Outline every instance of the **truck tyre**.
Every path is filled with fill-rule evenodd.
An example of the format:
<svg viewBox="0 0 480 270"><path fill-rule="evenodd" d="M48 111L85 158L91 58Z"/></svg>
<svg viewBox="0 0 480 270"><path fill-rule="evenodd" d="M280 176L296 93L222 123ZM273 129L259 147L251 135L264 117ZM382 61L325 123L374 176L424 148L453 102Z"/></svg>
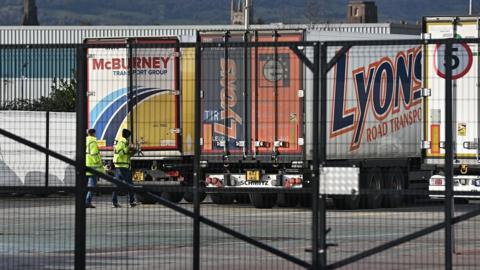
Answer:
<svg viewBox="0 0 480 270"><path fill-rule="evenodd" d="M193 203L194 198L193 197L193 192L188 191L184 193L183 198L186 201L190 203ZM205 192L199 192L199 201L202 202L204 201L207 195Z"/></svg>
<svg viewBox="0 0 480 270"><path fill-rule="evenodd" d="M303 208L310 208L312 204L312 198L311 194L300 194L298 199L299 203L299 206Z"/></svg>
<svg viewBox="0 0 480 270"><path fill-rule="evenodd" d="M209 195L213 203L218 204L232 204L234 200L234 196L232 193L228 194L213 193Z"/></svg>
<svg viewBox="0 0 480 270"><path fill-rule="evenodd" d="M298 194L280 193L277 196L277 205L280 207L294 207L298 204L299 198Z"/></svg>
<svg viewBox="0 0 480 270"><path fill-rule="evenodd" d="M136 193L135 195L137 200L138 201L142 203L143 204L155 204L157 201L155 199L148 197L147 198L144 194L140 193Z"/></svg>
<svg viewBox="0 0 480 270"><path fill-rule="evenodd" d="M250 199L248 194L242 193L238 193L240 194L235 194L235 201L239 204L248 204L250 203Z"/></svg>
<svg viewBox="0 0 480 270"><path fill-rule="evenodd" d="M469 204L469 200L466 198L454 198L454 204Z"/></svg>
<svg viewBox="0 0 480 270"><path fill-rule="evenodd" d="M361 198L359 195L352 195L348 196L337 196L333 197L333 201L335 206L337 209L346 210L355 210L360 208L360 204Z"/></svg>
<svg viewBox="0 0 480 270"><path fill-rule="evenodd" d="M382 174L380 168L373 168L368 171L365 179L364 179L368 193L362 196L364 199L366 208L374 209L376 208L380 208L382 204L383 195L381 194L383 187Z"/></svg>
<svg viewBox="0 0 480 270"><path fill-rule="evenodd" d="M384 196L384 201L385 207L390 207L394 208L399 207L404 203L404 197L402 193L404 188L405 182L404 175L403 171L399 168L389 168L385 178L384 187L389 190L385 197Z"/></svg>
<svg viewBox="0 0 480 270"><path fill-rule="evenodd" d="M277 195L273 193L250 193L249 196L252 203L256 208L267 209L268 209L272 208L275 204L277 200Z"/></svg>
<svg viewBox="0 0 480 270"><path fill-rule="evenodd" d="M167 200L168 200L174 203L179 203L182 199L184 197L184 193L182 192L162 192L161 196Z"/></svg>

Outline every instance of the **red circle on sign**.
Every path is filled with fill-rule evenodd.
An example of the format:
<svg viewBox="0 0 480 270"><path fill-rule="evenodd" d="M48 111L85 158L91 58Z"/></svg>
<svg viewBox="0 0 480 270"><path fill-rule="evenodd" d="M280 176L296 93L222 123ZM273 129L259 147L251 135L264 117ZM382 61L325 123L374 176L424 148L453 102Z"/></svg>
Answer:
<svg viewBox="0 0 480 270"><path fill-rule="evenodd" d="M465 48L465 50L467 53L468 58L468 62L467 65L463 71L458 74L454 75L452 73L452 79L455 80L460 78L464 76L469 71L472 66L473 62L473 54L470 48L467 44L463 43L459 43ZM434 68L438 76L445 78L445 73L442 72L437 66L437 53L438 49L442 44L436 44L436 46L434 52Z"/></svg>

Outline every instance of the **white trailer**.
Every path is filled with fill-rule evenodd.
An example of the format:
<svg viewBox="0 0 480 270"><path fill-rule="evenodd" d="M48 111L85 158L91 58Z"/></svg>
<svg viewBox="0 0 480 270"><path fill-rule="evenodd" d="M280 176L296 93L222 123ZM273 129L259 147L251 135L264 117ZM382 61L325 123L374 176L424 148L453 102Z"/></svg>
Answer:
<svg viewBox="0 0 480 270"><path fill-rule="evenodd" d="M47 166L47 155L27 146L14 141L4 136L0 136L0 173L1 177L0 186L46 186L48 181L48 186L75 186L75 171L73 167L52 157L48 157L48 168ZM33 142L43 147L47 147L47 127L49 132L48 141L48 147L49 149L72 159L75 159L76 135L76 119L75 113L69 112L50 112L48 116L49 120L47 124L47 112L43 111L0 111L0 128L4 129L16 135ZM48 180L46 173L48 169Z"/></svg>
<svg viewBox="0 0 480 270"><path fill-rule="evenodd" d="M480 150L478 140L480 132L479 87L479 75L478 58L479 48L477 43L455 43L452 47L452 55L453 105L453 124L454 132L453 137L454 159L454 192L468 192L454 197L467 198L478 198L480 189ZM426 152L424 160L425 164L435 165L439 168L438 173L429 178L429 191L445 191L445 178L442 173L445 155L444 143L445 139L445 70L443 66L445 45L428 45L425 49L426 54L424 69L425 76L424 87L429 90L430 96L426 98L425 104L424 143L426 147ZM478 17L425 17L424 22L424 38L429 39L460 38L479 38L479 30L480 25ZM438 194L430 196L441 199L444 195Z"/></svg>

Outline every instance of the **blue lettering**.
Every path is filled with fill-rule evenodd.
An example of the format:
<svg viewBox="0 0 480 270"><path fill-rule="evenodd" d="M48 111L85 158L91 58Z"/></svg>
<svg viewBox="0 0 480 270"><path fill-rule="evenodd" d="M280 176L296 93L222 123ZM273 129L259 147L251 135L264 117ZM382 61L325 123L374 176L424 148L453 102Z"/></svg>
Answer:
<svg viewBox="0 0 480 270"><path fill-rule="evenodd" d="M393 72L392 67L389 62L383 62L378 69L375 78L373 94L373 101L374 109L377 115L381 116L385 115L388 111L390 107L393 95ZM382 89L385 89L385 98L386 99L382 100Z"/></svg>
<svg viewBox="0 0 480 270"><path fill-rule="evenodd" d="M375 69L372 65L369 70L368 75L366 87L365 84L364 71L361 72L354 75L357 92L358 102L360 106L360 110L357 111L360 113L354 134L354 138L352 148L358 148L364 123L367 113L367 107L368 101L370 94L371 87L375 71Z"/></svg>
<svg viewBox="0 0 480 270"><path fill-rule="evenodd" d="M411 53L408 57L408 66L406 65L405 60L403 56L398 57L397 62L396 71L397 69L396 80L395 95L396 97L394 107L399 109L400 103L400 88L403 90L401 91L403 98L405 106L406 105L410 104L412 79L412 68L413 56Z"/></svg>
<svg viewBox="0 0 480 270"><path fill-rule="evenodd" d="M333 122L332 133L334 133L348 127L352 126L354 122L354 115L350 114L345 116L344 114L345 106L344 102L346 93L346 89L345 85L346 81L346 62L347 58L345 53L339 59L336 65L336 76L335 97L334 101Z"/></svg>
<svg viewBox="0 0 480 270"><path fill-rule="evenodd" d="M415 56L414 73L415 79L419 82L421 82L422 78L422 53L421 51ZM416 100L421 98L421 88L418 89L418 90L413 93L413 99Z"/></svg>

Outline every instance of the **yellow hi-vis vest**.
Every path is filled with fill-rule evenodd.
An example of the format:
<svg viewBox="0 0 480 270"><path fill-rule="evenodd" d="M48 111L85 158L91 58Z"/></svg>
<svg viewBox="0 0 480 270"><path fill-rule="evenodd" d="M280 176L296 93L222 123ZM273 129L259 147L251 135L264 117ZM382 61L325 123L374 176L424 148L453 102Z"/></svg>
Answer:
<svg viewBox="0 0 480 270"><path fill-rule="evenodd" d="M120 138L114 148L114 153L113 162L116 168L129 168L130 166L130 152L128 146L129 145L127 139L123 138Z"/></svg>
<svg viewBox="0 0 480 270"><path fill-rule="evenodd" d="M97 142L96 137L92 136L87 136L86 139L86 166L94 169L101 172L104 172L103 165ZM92 173L87 172L86 175L92 175Z"/></svg>

